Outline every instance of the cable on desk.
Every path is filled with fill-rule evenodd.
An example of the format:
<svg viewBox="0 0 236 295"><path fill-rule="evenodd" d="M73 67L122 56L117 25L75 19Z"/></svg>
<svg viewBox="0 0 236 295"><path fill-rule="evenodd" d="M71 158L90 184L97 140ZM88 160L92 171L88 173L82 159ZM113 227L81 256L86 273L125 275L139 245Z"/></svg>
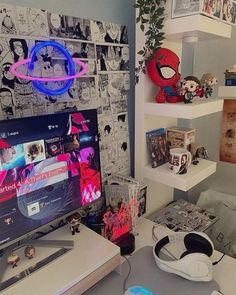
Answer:
<svg viewBox="0 0 236 295"><path fill-rule="evenodd" d="M225 253L224 253L219 260L212 263L213 265L214 266L218 264L223 258L225 255Z"/></svg>
<svg viewBox="0 0 236 295"><path fill-rule="evenodd" d="M152 228L152 237L155 242L159 241L158 240L158 239L155 233L155 228L159 226L154 224ZM177 260L179 259L167 249L165 248L167 247L163 247L163 248L173 259Z"/></svg>
<svg viewBox="0 0 236 295"><path fill-rule="evenodd" d="M127 290L126 285L131 272L131 267L132 269L131 264L129 260L126 256L121 256L124 257L128 264L129 268L128 274L127 275L125 279L124 278L123 287L123 291L125 292Z"/></svg>

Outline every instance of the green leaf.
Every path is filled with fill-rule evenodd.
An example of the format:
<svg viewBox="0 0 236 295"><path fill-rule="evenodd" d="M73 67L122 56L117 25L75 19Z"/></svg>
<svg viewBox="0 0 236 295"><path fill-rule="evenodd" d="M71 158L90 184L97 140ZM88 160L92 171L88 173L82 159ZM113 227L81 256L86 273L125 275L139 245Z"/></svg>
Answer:
<svg viewBox="0 0 236 295"><path fill-rule="evenodd" d="M145 34L145 36L151 35L152 34L152 30L148 30Z"/></svg>
<svg viewBox="0 0 236 295"><path fill-rule="evenodd" d="M150 13L153 13L154 12L156 8L154 4L151 8Z"/></svg>
<svg viewBox="0 0 236 295"><path fill-rule="evenodd" d="M163 27L163 23L165 18L165 9L164 5L166 2L166 0L136 0L136 7L139 6L139 13L136 19L137 22L141 22L140 28L144 33L146 38L143 49L137 53L142 56L140 61L138 62L139 66L135 69L136 75L135 79L136 79L137 84L139 80L139 76L140 72L146 73L146 69L145 66L150 59L153 58L155 51L162 45L162 41L165 39L165 35L163 31L162 32ZM147 58L146 54L147 51L149 53Z"/></svg>
<svg viewBox="0 0 236 295"><path fill-rule="evenodd" d="M142 54L144 54L144 52L145 51L141 50L137 53L141 55Z"/></svg>

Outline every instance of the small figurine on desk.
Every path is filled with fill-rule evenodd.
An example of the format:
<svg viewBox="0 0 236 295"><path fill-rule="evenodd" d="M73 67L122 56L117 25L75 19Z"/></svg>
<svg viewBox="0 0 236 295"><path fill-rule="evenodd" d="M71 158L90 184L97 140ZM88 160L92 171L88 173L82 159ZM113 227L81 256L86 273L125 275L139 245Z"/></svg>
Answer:
<svg viewBox="0 0 236 295"><path fill-rule="evenodd" d="M181 84L181 94L184 98L184 102L185 104L190 103L192 103L193 98L196 96L203 97L203 90L200 85L200 82L198 78L194 76L188 76L186 77L185 77Z"/></svg>
<svg viewBox="0 0 236 295"><path fill-rule="evenodd" d="M201 86L203 87L204 91L205 98L208 98L209 95L211 97L213 90L213 86L217 84L218 82L217 77L211 73L207 73L203 75L201 79Z"/></svg>
<svg viewBox="0 0 236 295"><path fill-rule="evenodd" d="M72 235L75 235L75 232L79 233L80 231L79 232L79 227L81 220L81 215L77 212L71 215L66 218L67 223L70 225L70 228Z"/></svg>
<svg viewBox="0 0 236 295"><path fill-rule="evenodd" d="M24 251L25 257L29 258L27 259L32 259L35 255L35 253L36 251L34 246L32 245L27 245Z"/></svg>
<svg viewBox="0 0 236 295"><path fill-rule="evenodd" d="M8 257L7 261L8 265L12 265L12 268L17 267L17 264L20 260L20 258L17 254L13 253Z"/></svg>

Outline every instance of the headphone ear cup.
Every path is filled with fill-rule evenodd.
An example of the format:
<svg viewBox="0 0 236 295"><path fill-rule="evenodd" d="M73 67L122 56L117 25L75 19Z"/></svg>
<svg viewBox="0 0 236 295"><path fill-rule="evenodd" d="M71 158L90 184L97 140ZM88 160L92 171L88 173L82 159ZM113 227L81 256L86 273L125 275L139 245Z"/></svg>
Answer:
<svg viewBox="0 0 236 295"><path fill-rule="evenodd" d="M210 257L212 255L213 251L212 245L210 243L207 239L195 233L188 233L184 238L184 243L186 248L189 253L202 253L205 254ZM182 254L183 255L185 252ZM187 254L184 255L187 255L188 253Z"/></svg>
<svg viewBox="0 0 236 295"><path fill-rule="evenodd" d="M202 251L198 250L200 251L192 251L188 250L184 252L183 252L180 257L180 259L181 259L187 255L195 253L201 253L206 255L206 253Z"/></svg>

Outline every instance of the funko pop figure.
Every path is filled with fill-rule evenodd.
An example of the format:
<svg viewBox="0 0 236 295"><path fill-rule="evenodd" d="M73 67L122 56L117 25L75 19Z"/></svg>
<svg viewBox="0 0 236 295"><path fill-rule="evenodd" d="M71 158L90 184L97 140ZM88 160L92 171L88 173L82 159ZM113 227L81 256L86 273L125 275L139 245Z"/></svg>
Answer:
<svg viewBox="0 0 236 295"><path fill-rule="evenodd" d="M35 253L36 251L34 246L32 245L27 245L24 251L25 257L29 258L27 259L32 259L35 255Z"/></svg>
<svg viewBox="0 0 236 295"><path fill-rule="evenodd" d="M70 228L72 235L75 235L75 232L79 233L80 231L79 232L79 227L81 219L81 215L77 212L71 215L66 218L66 222L70 225Z"/></svg>
<svg viewBox="0 0 236 295"><path fill-rule="evenodd" d="M203 90L200 86L200 82L198 78L194 76L189 76L185 77L182 83L182 94L184 97L184 103L192 103L193 98L196 96L204 97L203 96Z"/></svg>
<svg viewBox="0 0 236 295"><path fill-rule="evenodd" d="M203 75L201 79L201 85L204 89L204 92L205 98L208 98L209 95L211 97L213 90L213 86L217 84L218 82L217 77L214 75L210 73L207 73Z"/></svg>
<svg viewBox="0 0 236 295"><path fill-rule="evenodd" d="M17 254L13 253L8 257L7 261L8 265L12 265L12 268L17 267L17 264L20 260L20 258Z"/></svg>

